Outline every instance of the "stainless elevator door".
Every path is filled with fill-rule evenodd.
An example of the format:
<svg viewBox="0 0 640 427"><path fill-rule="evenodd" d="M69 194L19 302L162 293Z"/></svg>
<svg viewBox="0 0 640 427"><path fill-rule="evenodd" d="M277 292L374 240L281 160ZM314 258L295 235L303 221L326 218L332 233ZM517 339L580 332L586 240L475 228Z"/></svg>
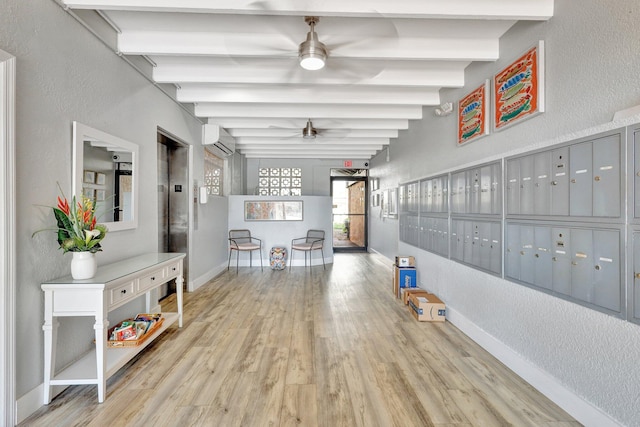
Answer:
<svg viewBox="0 0 640 427"><path fill-rule="evenodd" d="M187 254L184 264L184 275L185 283L188 282L188 233L189 225L188 174L188 148L159 133L158 138L158 248L159 252L181 252ZM171 293L175 290L175 285L171 285L161 288L159 297L162 298Z"/></svg>

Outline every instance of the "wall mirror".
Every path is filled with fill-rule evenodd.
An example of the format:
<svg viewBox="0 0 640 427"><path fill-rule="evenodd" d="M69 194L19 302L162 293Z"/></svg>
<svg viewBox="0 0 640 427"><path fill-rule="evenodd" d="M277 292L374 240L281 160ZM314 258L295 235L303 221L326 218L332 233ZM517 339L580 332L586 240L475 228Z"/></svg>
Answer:
<svg viewBox="0 0 640 427"><path fill-rule="evenodd" d="M105 224L110 231L115 231L136 228L138 220L137 208L138 196L137 192L138 182L138 145L74 121L73 126L73 171L72 184L73 192L76 197L83 195L94 200L98 222Z"/></svg>

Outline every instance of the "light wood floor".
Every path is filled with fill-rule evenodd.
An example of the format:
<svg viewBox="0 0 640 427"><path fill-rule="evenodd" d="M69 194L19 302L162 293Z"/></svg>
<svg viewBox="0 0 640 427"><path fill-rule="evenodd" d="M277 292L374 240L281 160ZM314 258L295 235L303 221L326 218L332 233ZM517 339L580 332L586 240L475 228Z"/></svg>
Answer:
<svg viewBox="0 0 640 427"><path fill-rule="evenodd" d="M292 272L244 268L224 274L193 293L185 294L185 327L173 327L108 381L106 402L98 404L95 386L72 386L24 422L22 426L446 426L579 426L570 416L506 368L449 323L416 322L401 301L394 298L391 291L391 269L386 259L373 254L339 254L327 269L295 267Z"/></svg>

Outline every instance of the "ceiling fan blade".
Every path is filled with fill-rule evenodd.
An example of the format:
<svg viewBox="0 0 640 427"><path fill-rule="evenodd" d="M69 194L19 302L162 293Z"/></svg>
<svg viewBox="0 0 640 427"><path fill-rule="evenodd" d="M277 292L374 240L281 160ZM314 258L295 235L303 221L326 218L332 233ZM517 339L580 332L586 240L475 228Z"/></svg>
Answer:
<svg viewBox="0 0 640 427"><path fill-rule="evenodd" d="M318 135L318 136L326 138L335 138L337 139L344 138L348 137L351 132L349 129L317 129Z"/></svg>
<svg viewBox="0 0 640 427"><path fill-rule="evenodd" d="M333 33L329 31L323 36L321 22L318 26L317 30L321 39L328 47L331 51L345 48L349 48L384 41L395 43L398 39L399 35L396 25L392 19L381 17L379 18L342 18L337 22L332 22L332 28L337 27Z"/></svg>
<svg viewBox="0 0 640 427"><path fill-rule="evenodd" d="M344 60L341 58L335 58L327 61L326 68L332 73L349 83L357 83L364 80L372 79L381 73L384 69L383 65L376 61L360 60L356 61Z"/></svg>

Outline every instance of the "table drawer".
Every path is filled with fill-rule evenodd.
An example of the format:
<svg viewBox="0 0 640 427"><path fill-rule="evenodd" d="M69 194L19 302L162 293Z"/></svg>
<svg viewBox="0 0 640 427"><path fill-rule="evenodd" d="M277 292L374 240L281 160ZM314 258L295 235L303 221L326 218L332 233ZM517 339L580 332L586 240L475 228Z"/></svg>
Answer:
<svg viewBox="0 0 640 427"><path fill-rule="evenodd" d="M167 278L174 278L182 275L181 267L182 265L182 261L178 261L178 262L171 264L167 267Z"/></svg>
<svg viewBox="0 0 640 427"><path fill-rule="evenodd" d="M158 269L140 278L138 284L138 291L141 292L154 287L160 285L165 282L165 278L167 277L167 271L166 267L164 268Z"/></svg>
<svg viewBox="0 0 640 427"><path fill-rule="evenodd" d="M109 303L109 309L112 307L135 297L135 281L131 281L114 288L110 290Z"/></svg>

